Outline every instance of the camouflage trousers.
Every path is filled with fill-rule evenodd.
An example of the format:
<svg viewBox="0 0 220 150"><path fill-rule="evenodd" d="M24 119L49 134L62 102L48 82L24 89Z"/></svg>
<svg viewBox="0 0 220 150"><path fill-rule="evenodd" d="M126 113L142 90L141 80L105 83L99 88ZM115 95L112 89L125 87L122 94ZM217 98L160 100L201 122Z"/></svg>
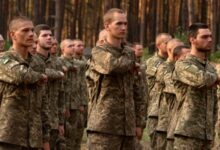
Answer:
<svg viewBox="0 0 220 150"><path fill-rule="evenodd" d="M159 131L157 131L156 135L157 133L156 138L156 150L166 150L167 138L167 133L165 132L158 132Z"/></svg>
<svg viewBox="0 0 220 150"><path fill-rule="evenodd" d="M174 139L167 139L167 141L166 150L174 150Z"/></svg>
<svg viewBox="0 0 220 150"><path fill-rule="evenodd" d="M175 136L174 141L174 150L211 150L211 141L198 139L194 138L187 137L181 136Z"/></svg>
<svg viewBox="0 0 220 150"><path fill-rule="evenodd" d="M77 128L79 117L79 110L71 110L70 112L70 116L66 122L65 129L66 146L66 149L69 150L74 150L78 149L76 147L76 140L77 132Z"/></svg>
<svg viewBox="0 0 220 150"><path fill-rule="evenodd" d="M121 136L108 134L93 132L88 132L88 150L135 150L135 137L133 136Z"/></svg>
<svg viewBox="0 0 220 150"><path fill-rule="evenodd" d="M148 134L150 138L150 146L152 150L155 150L156 146L156 129L158 122L158 118L156 117L149 117L147 120L147 124Z"/></svg>
<svg viewBox="0 0 220 150"><path fill-rule="evenodd" d="M56 129L52 129L50 133L50 149L53 150L64 150L66 149L65 138L60 136L59 135L59 131Z"/></svg>
<svg viewBox="0 0 220 150"><path fill-rule="evenodd" d="M0 150L41 150L38 148L30 148L24 147L17 145L5 143L0 142Z"/></svg>
<svg viewBox="0 0 220 150"><path fill-rule="evenodd" d="M76 149L79 150L81 149L81 144L83 136L85 125L86 120L85 115L84 113L79 113L79 117L78 120L79 118L77 128L76 143Z"/></svg>

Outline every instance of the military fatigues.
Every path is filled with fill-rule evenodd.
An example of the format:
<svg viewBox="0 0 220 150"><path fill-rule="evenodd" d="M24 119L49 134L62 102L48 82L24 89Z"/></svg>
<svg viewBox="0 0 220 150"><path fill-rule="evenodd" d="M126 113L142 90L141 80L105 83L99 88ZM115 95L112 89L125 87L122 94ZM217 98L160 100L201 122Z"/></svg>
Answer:
<svg viewBox="0 0 220 150"><path fill-rule="evenodd" d="M86 128L87 118L87 114L88 96L88 92L87 90L85 77L86 65L87 60L84 57L74 56L74 61L78 66L79 70L78 71L78 77L79 77L78 81L79 85L79 90L80 100L81 104L80 105L84 108L84 112L80 112L79 117L77 132L76 146L77 150L80 150L81 148L81 143L83 136L85 126Z"/></svg>
<svg viewBox="0 0 220 150"><path fill-rule="evenodd" d="M40 80L42 77L41 73L36 72L32 70L29 66L30 59L24 60L14 49L10 49L10 50L6 52L1 54L0 61L0 80L1 88L0 94L1 98L0 121L0 150L17 149L15 150L24 149L28 149L41 148L43 140L41 139L46 139L47 133L45 126L47 126L48 120L48 113L46 108L47 104L42 102L41 100L34 103L29 96L32 92L32 89L36 86L36 82ZM43 129L41 128L43 124Z"/></svg>
<svg viewBox="0 0 220 150"><path fill-rule="evenodd" d="M47 59L46 64L46 65L47 68L50 73L52 68L54 72L56 72L53 76L49 78L48 82L47 91L47 95L49 100L50 106L50 113L51 123L50 142L50 146L51 150L57 149L61 149L61 150L65 149L65 146L64 137L59 136L59 131L58 129L60 125L64 126L64 108L65 100L64 93L63 80L61 80L61 76L57 73L58 70L61 71L62 71L62 65L61 63L56 56L52 55L51 54L50 59ZM46 74L48 74L47 72L46 70Z"/></svg>
<svg viewBox="0 0 220 150"><path fill-rule="evenodd" d="M174 149L178 150L187 149L193 150L202 149L210 149L214 134L214 125L216 118L215 114L216 114L217 103L216 94L216 87L212 85L217 81L217 75L215 70L213 66L207 61L202 60L194 56L190 55L183 60L176 63L174 72L173 77L175 85L177 97L178 107L177 111L178 115L177 123L175 128L174 135L175 133Z"/></svg>
<svg viewBox="0 0 220 150"><path fill-rule="evenodd" d="M175 94L172 82L172 73L174 69L174 62L173 62L168 59L158 67L158 70L156 74L156 81L155 86L157 86L158 90L161 91L161 95L158 95L159 102L158 109L158 122L156 130L157 130L157 140L156 149L161 150L165 150L167 141L166 139L167 137L167 130L169 122L169 113L173 106L173 102L175 97Z"/></svg>
<svg viewBox="0 0 220 150"><path fill-rule="evenodd" d="M96 47L92 49L92 56L90 61L89 68L86 73L87 85L89 94L88 113L88 122L87 126L88 134L88 144L89 150L95 150L99 149L112 150L112 149L119 150L119 149L134 150L135 142L135 127L139 127L143 124L141 119L143 115L143 110L144 102L141 98L139 94L140 88L134 83L134 74L133 70L135 62L135 58L134 54L131 50L126 47L118 48L112 47L110 44L106 43L104 45Z"/></svg>
<svg viewBox="0 0 220 150"><path fill-rule="evenodd" d="M79 79L77 70L78 71L79 70L77 64L76 66L72 57L69 58L62 56L60 58L65 65L70 67L67 68L71 71L68 71L67 76L67 84L66 84L69 96L69 99L66 105L67 109L69 109L70 113L70 117L68 119L66 123L66 144L67 150L75 150L76 148L77 127L79 119L79 108L80 104L79 87L79 83L78 79Z"/></svg>
<svg viewBox="0 0 220 150"><path fill-rule="evenodd" d="M157 54L154 55L146 61L147 70L146 68L146 78L148 86L149 97L149 101L147 103L147 127L149 134L150 140L150 144L152 149L155 149L156 143L156 129L158 121L158 110L159 100L158 96L159 96L158 92L162 92L160 91L162 90L158 91L157 87L154 87L156 78L156 74L159 66L165 61L165 58L162 57Z"/></svg>

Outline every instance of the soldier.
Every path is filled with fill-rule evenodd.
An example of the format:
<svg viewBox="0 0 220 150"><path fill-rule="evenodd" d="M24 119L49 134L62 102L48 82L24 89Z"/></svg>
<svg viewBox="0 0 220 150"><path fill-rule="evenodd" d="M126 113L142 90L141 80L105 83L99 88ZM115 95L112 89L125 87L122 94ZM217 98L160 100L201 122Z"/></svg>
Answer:
<svg viewBox="0 0 220 150"><path fill-rule="evenodd" d="M98 150L96 149L109 150L117 149L126 150L135 150L135 136L140 136L142 132L141 130L143 111L144 102L143 101L139 94L140 89L139 88L134 81L134 73L136 70L134 53L129 48L122 44L123 39L125 38L127 26L127 19L123 10L115 8L113 8L106 13L103 18L105 28L107 32L107 36L106 41L103 45L92 48L92 55L88 69L86 72L87 85L89 93L88 114L88 122L87 126L88 136L88 149L91 150Z"/></svg>
<svg viewBox="0 0 220 150"><path fill-rule="evenodd" d="M105 39L106 41L107 32L104 28L103 30L101 30L99 34L98 41L96 42L96 46L104 44Z"/></svg>
<svg viewBox="0 0 220 150"><path fill-rule="evenodd" d="M136 59L136 63L140 65L140 68L138 72L137 73L136 78L139 78L140 83L137 83L141 86L141 90L142 88L140 95L141 93L143 100L144 98L145 102L147 102L148 96L148 91L147 87L145 83L146 83L145 76L146 76L145 74L146 66L141 60L142 55L143 57L143 46L141 44L137 43L133 43L132 46L132 50L134 51ZM143 133L144 129L146 126L145 117L146 119L146 113L143 117L143 122L144 124L142 126L142 135L140 137L136 138L136 144L135 149L138 150L142 150L143 148L143 147L140 142L140 141L142 138Z"/></svg>
<svg viewBox="0 0 220 150"><path fill-rule="evenodd" d="M156 149L161 150L165 150L166 148L166 139L167 135L166 134L168 123L168 106L167 104L168 102L173 100L173 94L168 96L167 95L163 93L165 86L165 82L166 84L167 80L170 80L172 72L174 68L174 64L176 60L174 60L174 57L179 57L176 55L181 55L181 50L180 52L178 51L174 53L174 48L177 46L184 45L182 44L184 43L177 39L171 39L167 44L167 50L168 56L167 60L160 65L157 70L156 74L156 78L154 88L153 90L157 91L157 95L154 96L155 101L158 101L158 120L157 129L156 127L157 132L156 141L157 139ZM166 76L166 80L165 78Z"/></svg>
<svg viewBox="0 0 220 150"><path fill-rule="evenodd" d="M63 73L52 69L47 69L48 63L52 62L50 60L49 54L52 43L52 33L49 26L44 24L40 24L40 25L35 26L34 31L36 34L38 38L37 48L37 52L34 56L31 63L31 68L32 66L33 70L43 73L47 73L45 74L48 76L48 80L50 80L60 78L63 76ZM48 93L48 85L47 85L43 87L38 87L34 88L36 89L32 94L33 103L35 103L38 101L42 102L43 103L47 103L47 113L51 112L50 111L50 101ZM43 125L43 129L45 130L47 136L43 137L43 141L45 141L44 148L46 149L50 149L49 141L50 141L51 122L50 115L52 114L48 114L49 122L48 121L44 127L44 123ZM37 117L35 117L34 120L37 121Z"/></svg>
<svg viewBox="0 0 220 150"><path fill-rule="evenodd" d="M20 16L12 20L9 25L9 34L13 44L9 51L2 53L0 60L0 78L1 89L0 93L1 97L0 122L0 150L25 150L36 149L42 148L43 144L42 137L42 130L44 136L46 136L41 124L42 122L44 127L47 117L39 100L38 108L32 105L32 101L29 96L34 86L41 85L47 80L47 76L44 74L35 72L29 67L30 55L28 55L28 47L32 46L33 42L33 22L25 17ZM41 122L36 126L33 122L33 118L40 116L38 122ZM35 109L35 113L31 113L33 109ZM34 133L32 129L34 129Z"/></svg>
<svg viewBox="0 0 220 150"><path fill-rule="evenodd" d="M156 141L156 128L158 121L158 101L154 98L157 94L158 91L152 90L154 86L156 77L155 75L159 66L165 61L167 57L167 53L166 46L167 42L172 39L171 35L170 35L166 33L160 33L156 38L156 43L157 51L154 56L153 56L146 61L146 67L147 65L146 73L146 77L148 88L149 101L147 103L147 124L148 132L150 139L150 144L152 149L155 149Z"/></svg>
<svg viewBox="0 0 220 150"><path fill-rule="evenodd" d="M174 149L177 150L189 149L194 150L201 149L210 150L211 146L214 136L214 127L216 110L215 109L217 105L216 92L216 84L219 83L220 79L216 72L214 68L209 62L206 57L207 53L211 51L212 43L212 34L207 25L200 23L193 23L189 28L189 33L188 38L191 45L191 50L190 54L186 56L186 58L182 60L177 62L175 66L175 70L173 76L174 83L176 90L178 104L177 111L178 116L177 122L174 133L175 135L174 140Z"/></svg>
<svg viewBox="0 0 220 150"><path fill-rule="evenodd" d="M79 92L80 96L81 99L79 100L81 101L80 108L80 113L78 125L77 134L76 145L76 149L79 150L81 149L81 143L83 136L85 126L86 128L87 118L87 112L88 94L86 84L85 75L86 67L86 63L87 61L83 55L84 48L84 44L81 40L77 39L75 39L74 41L73 39L74 47L74 54L73 56L74 60L78 65L79 70L78 71L78 78L79 76L78 82L80 90Z"/></svg>
<svg viewBox="0 0 220 150"><path fill-rule="evenodd" d="M77 67L74 62L73 58L74 50L74 45L73 41L69 39L66 39L61 42L61 47L62 55L60 59L61 59L64 65L68 68L67 79L65 86L64 84L67 93L66 94L68 97L68 99L66 103L66 116L68 117L66 123L66 135L65 133L66 141L66 146L67 150L75 150L76 148L77 127L79 119L79 112L80 98L79 93L80 93L78 84L78 80Z"/></svg>
<svg viewBox="0 0 220 150"><path fill-rule="evenodd" d="M61 77L62 78L50 79L48 81L47 92L50 105L51 126L50 139L50 144L51 150L61 150L65 149L64 134L64 110L65 102L64 91L63 78ZM52 41L52 46L50 49L50 62L46 61L46 65L48 69L49 68L53 69L57 71L61 71L61 72L65 71L62 64L58 58L57 55L57 49L58 43L57 41L53 36Z"/></svg>
<svg viewBox="0 0 220 150"><path fill-rule="evenodd" d="M4 50L4 39L2 35L0 33L0 52L3 52Z"/></svg>
<svg viewBox="0 0 220 150"><path fill-rule="evenodd" d="M36 54L37 42L37 36L35 33L33 39L34 40L33 45L31 47L30 46L28 50L31 55L34 56Z"/></svg>
<svg viewBox="0 0 220 150"><path fill-rule="evenodd" d="M167 132L167 139L166 150L173 150L174 136L174 131L177 117L176 112L177 107L176 109L177 104L176 95L174 84L172 77L172 74L174 70L174 63L170 63L170 67L167 69L167 73L165 74L163 78L165 86L164 90L163 91L163 98L162 100L164 104L162 109L165 110L159 112L159 119L161 123L157 123L161 125L164 121L166 126L165 125L165 129L168 129L163 133ZM178 46L173 49L173 54L176 56L172 59L174 59L174 61L185 59L186 55L190 52L190 48L187 46L181 45L179 46ZM161 118L165 115L164 119ZM164 64L168 64L169 66L169 62ZM164 112L164 114L160 113L160 112Z"/></svg>

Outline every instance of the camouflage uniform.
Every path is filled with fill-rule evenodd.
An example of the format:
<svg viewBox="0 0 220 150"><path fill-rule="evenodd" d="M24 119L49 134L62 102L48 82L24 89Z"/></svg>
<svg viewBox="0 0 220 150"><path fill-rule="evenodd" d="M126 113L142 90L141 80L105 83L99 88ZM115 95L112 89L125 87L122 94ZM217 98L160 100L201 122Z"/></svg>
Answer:
<svg viewBox="0 0 220 150"><path fill-rule="evenodd" d="M92 52L92 56L90 62L89 67L86 73L87 84L89 96L88 111L88 122L87 126L88 134L88 144L90 150L105 149L107 150L118 149L134 150L135 138L135 127L141 127L143 123L142 121L144 101L139 95L140 91L139 87L134 80L134 71L135 57L133 51L126 47L118 48L112 47L110 44L106 43L104 45L93 48Z"/></svg>
<svg viewBox="0 0 220 150"><path fill-rule="evenodd" d="M157 149L162 149L160 150L166 149L167 137L167 130L169 123L170 117L169 119L170 113L171 109L172 111L174 101L175 99L175 91L172 79L172 73L174 70L174 62L168 60L159 66L156 76L156 84L161 87L162 91L161 95L159 99L158 123L156 130L157 130Z"/></svg>
<svg viewBox="0 0 220 150"><path fill-rule="evenodd" d="M77 150L80 150L81 148L81 142L83 137L84 129L86 125L87 121L87 114L88 96L88 92L87 90L85 77L86 65L87 60L83 57L80 57L74 56L74 60L77 64L79 67L78 74L79 80L78 78L79 88L80 100L81 104L80 105L84 107L84 113L80 112L79 117L77 132L76 146Z"/></svg>
<svg viewBox="0 0 220 150"><path fill-rule="evenodd" d="M177 62L175 66L175 70L173 75L174 83L176 90L178 107L177 108L178 117L177 122L174 133L175 134L174 149L180 150L185 149L210 149L210 144L214 137L214 125L216 118L215 114L216 114L217 103L216 92L216 87L212 86L217 80L217 75L215 70L213 66L207 61L202 60L194 56L188 55L184 60Z"/></svg>
<svg viewBox="0 0 220 150"><path fill-rule="evenodd" d="M62 60L63 64L67 64L65 65L70 67L67 68L71 71L68 71L67 76L67 84L66 84L69 96L69 100L67 104L66 102L66 107L68 108L70 112L70 116L67 120L66 125L66 135L65 133L66 139L66 144L67 150L75 150L76 148L76 147L77 127L79 119L79 108L80 102L79 89L78 72L76 72L80 69L76 68L79 66L76 66L72 57L68 58L63 56L62 55L60 59ZM74 69L75 67L75 71Z"/></svg>
<svg viewBox="0 0 220 150"><path fill-rule="evenodd" d="M64 125L64 106L65 102L64 93L63 80L60 80L60 76L58 74L57 78L49 78L48 82L47 91L47 95L49 100L50 106L50 116L51 120L50 145L51 150L55 149L59 149L59 147L63 146L62 150L63 148L64 150L65 146L64 143L58 143L58 141L64 140L64 137L60 137L59 135L59 131L58 129L59 125ZM54 71L62 71L62 65L61 63L56 56L52 55L51 54L50 59L47 59L46 64L47 68L50 69L54 69Z"/></svg>
<svg viewBox="0 0 220 150"><path fill-rule="evenodd" d="M43 139L44 142L49 142L50 140L51 122L50 106L50 102L48 98L47 87L47 85L43 85L45 86L37 86L35 87L30 95L30 97L32 100L33 106L36 106L40 104L34 104L39 101L39 102L42 101L46 108L43 108L44 112L45 110L47 114L46 118L45 116L42 116L43 120L47 121L45 125L43 125L43 131L45 130L47 137L46 135ZM57 74L55 70L50 69L46 69L46 62L48 59L48 58L38 53L33 57L33 58L30 64L31 68L36 71L42 73L47 74L48 78L48 79L54 76L58 76L60 74ZM36 124L40 123L36 120L35 120L35 124ZM34 117L34 119L35 119L38 117Z"/></svg>
<svg viewBox="0 0 220 150"><path fill-rule="evenodd" d="M159 66L165 61L165 58L162 57L157 54L154 55L146 61L147 70L146 68L146 78L148 86L149 100L147 103L147 126L149 134L150 140L150 144L152 149L154 149L156 145L156 128L158 121L158 110L159 100L157 95L159 95L156 87L154 88L156 78L156 74ZM160 90L159 92L161 92Z"/></svg>
<svg viewBox="0 0 220 150"><path fill-rule="evenodd" d="M48 135L48 132L46 127L48 122L48 113L46 108L47 104L41 101L34 101L28 96L31 95L32 91L36 86L36 82L42 78L42 74L34 71L29 67L29 63L30 59L25 60L12 48L6 52L1 54L0 63L0 84L1 89L0 94L2 102L1 101L0 118L0 150L17 149L27 149L42 148L42 138L47 139ZM43 123L43 129L41 128Z"/></svg>

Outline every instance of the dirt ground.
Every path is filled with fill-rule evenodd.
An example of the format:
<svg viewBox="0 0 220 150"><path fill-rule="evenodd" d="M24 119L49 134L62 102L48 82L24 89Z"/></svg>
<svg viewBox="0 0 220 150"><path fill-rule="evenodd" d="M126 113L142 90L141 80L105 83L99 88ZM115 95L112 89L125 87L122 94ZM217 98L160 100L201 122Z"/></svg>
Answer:
<svg viewBox="0 0 220 150"><path fill-rule="evenodd" d="M143 147L143 150L149 150L149 138L147 134L147 130L145 128L143 135L143 139L142 137L141 143ZM87 150L87 145L86 140L87 142L86 133L84 133L83 140L81 146L81 150Z"/></svg>

